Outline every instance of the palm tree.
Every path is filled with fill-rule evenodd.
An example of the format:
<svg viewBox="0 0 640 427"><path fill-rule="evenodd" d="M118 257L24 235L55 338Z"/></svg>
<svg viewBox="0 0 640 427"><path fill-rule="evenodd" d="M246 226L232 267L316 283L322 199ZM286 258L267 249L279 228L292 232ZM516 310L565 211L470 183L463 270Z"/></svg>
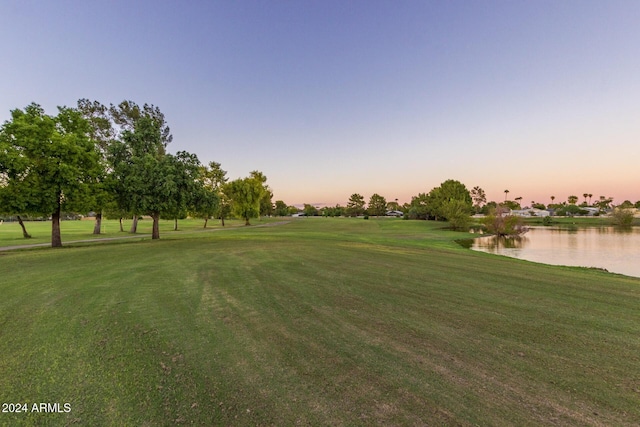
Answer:
<svg viewBox="0 0 640 427"><path fill-rule="evenodd" d="M553 196L550 196L552 204L553 204L554 200L555 200L555 196L551 195Z"/></svg>
<svg viewBox="0 0 640 427"><path fill-rule="evenodd" d="M588 193L583 193L584 201L585 205L586 204L588 195Z"/></svg>
<svg viewBox="0 0 640 427"><path fill-rule="evenodd" d="M505 191L504 189L505 197L505 203L507 200L507 195L509 192L509 191L507 188Z"/></svg>
<svg viewBox="0 0 640 427"><path fill-rule="evenodd" d="M520 203L522 199L522 197L520 196L518 197L516 197L515 200L520 206Z"/></svg>
<svg viewBox="0 0 640 427"><path fill-rule="evenodd" d="M589 193L588 195L589 199L589 205L591 205L591 201L593 194Z"/></svg>

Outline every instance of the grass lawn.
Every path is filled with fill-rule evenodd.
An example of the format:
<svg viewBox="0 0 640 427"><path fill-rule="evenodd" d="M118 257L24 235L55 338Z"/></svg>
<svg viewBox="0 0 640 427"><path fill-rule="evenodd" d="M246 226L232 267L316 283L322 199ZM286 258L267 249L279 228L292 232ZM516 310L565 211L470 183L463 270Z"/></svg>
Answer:
<svg viewBox="0 0 640 427"><path fill-rule="evenodd" d="M150 238L152 227L152 220L145 218L138 222L137 234L128 233L131 226L131 220L123 221L123 232L121 232L119 223L115 220L102 220L101 235L93 235L94 219L61 221L61 235L63 243L81 240L89 240L117 238L137 238L141 239ZM15 246L49 243L51 242L51 221L25 221L26 230L32 237L28 239L23 238L22 230L17 221L0 223L0 247ZM174 231L174 220L160 220L160 226L161 238L174 233L181 234L186 234L203 231L204 221L199 219L178 220L178 231ZM220 220L209 220L206 231L221 228ZM236 220L225 220L225 225L229 227L244 225L244 221Z"/></svg>
<svg viewBox="0 0 640 427"><path fill-rule="evenodd" d="M70 404L69 413L0 413L0 425L336 425L638 425L640 421L640 279L580 268L548 266L461 249L453 240L469 235L440 229L443 224L423 221L302 218L275 227L239 227L208 233L194 232L161 233L160 241L142 240L0 253L0 402Z"/></svg>

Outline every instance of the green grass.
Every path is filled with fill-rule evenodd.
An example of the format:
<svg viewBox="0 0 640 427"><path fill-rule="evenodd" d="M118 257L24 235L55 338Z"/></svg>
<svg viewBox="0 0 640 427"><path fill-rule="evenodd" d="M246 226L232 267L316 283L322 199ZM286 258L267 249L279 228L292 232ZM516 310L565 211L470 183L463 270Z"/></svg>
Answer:
<svg viewBox="0 0 640 427"><path fill-rule="evenodd" d="M453 241L468 235L441 229L442 223L418 221L305 218L272 227L239 227L213 233L164 233L159 241L146 240L0 253L0 402L70 402L72 410L67 414L0 414L1 425L178 425L638 425L640 416L640 279L577 268L548 266L465 250Z"/></svg>
<svg viewBox="0 0 640 427"><path fill-rule="evenodd" d="M126 237L131 238L137 237L141 239L150 238L152 224L152 220L146 218L139 221L136 234L130 234L131 220L123 221L123 233L117 220L102 220L101 235L93 235L95 220L77 220L61 221L61 234L63 243L81 240L90 240L120 238ZM22 230L17 221L15 222L5 222L0 225L0 247L15 246L49 243L51 242L51 221L25 221L25 225L28 232L32 237L28 239L23 238ZM203 231L204 220L195 219L178 220L178 230L174 232L174 220L160 220L160 226L161 237L189 234ZM206 230L211 231L222 227L219 220L210 220ZM244 225L244 221L236 220L225 220L225 226L230 227ZM258 224L269 220L253 221Z"/></svg>

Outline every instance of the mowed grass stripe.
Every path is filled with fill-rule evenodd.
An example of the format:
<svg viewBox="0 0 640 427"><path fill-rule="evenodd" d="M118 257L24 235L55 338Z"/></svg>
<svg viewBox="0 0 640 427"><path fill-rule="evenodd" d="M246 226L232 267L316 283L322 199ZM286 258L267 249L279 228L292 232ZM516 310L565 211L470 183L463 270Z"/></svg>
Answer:
<svg viewBox="0 0 640 427"><path fill-rule="evenodd" d="M452 241L462 235L441 229L442 224L405 221L308 218L277 227L243 228L186 238L91 247L31 251L0 256L1 322L0 398L4 401L71 401L72 414L3 415L0 422L37 425L46 422L113 425L233 424L396 425L410 424L513 425L633 425L640 419L639 336L640 280L583 269L546 266L466 251Z"/></svg>

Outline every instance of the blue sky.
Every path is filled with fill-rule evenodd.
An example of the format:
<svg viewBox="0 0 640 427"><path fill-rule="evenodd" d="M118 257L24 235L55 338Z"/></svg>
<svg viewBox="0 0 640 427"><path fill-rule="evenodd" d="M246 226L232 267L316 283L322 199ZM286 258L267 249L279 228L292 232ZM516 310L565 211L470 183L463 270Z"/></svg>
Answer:
<svg viewBox="0 0 640 427"><path fill-rule="evenodd" d="M108 104L126 100L157 105L165 114L175 139L168 150L195 152L202 162L219 161L232 180L257 169L266 174L275 198L290 203L345 203L354 191L368 198L373 193L404 202L452 177L470 187L481 186L492 200L504 200L503 189L526 203L589 193L614 197L615 201L640 200L640 29L640 1L148 1L5 1L0 2L0 35L4 45L0 79L0 120L7 120L10 110L38 102L52 115L57 105L73 105L82 97Z"/></svg>

